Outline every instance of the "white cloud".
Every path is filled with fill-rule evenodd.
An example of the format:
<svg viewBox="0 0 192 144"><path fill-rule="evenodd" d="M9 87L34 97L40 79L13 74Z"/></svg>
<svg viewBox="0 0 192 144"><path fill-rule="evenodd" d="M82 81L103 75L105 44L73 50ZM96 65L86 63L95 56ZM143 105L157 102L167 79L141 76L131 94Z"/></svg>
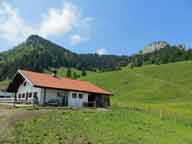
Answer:
<svg viewBox="0 0 192 144"><path fill-rule="evenodd" d="M69 41L71 45L77 45L90 39L91 35L92 28L92 24L93 18L89 17L83 17L77 7L73 5L70 3L65 3L64 7L62 9L58 9L52 8L49 10L48 15L44 16L43 20L40 27L40 35L44 36L45 37L52 36L56 36L65 34L69 34ZM71 33L76 33L72 35Z"/></svg>
<svg viewBox="0 0 192 144"><path fill-rule="evenodd" d="M78 20L80 15L76 7L71 4L67 3L67 5L66 3L62 9L58 9L52 8L50 9L47 16L45 16L41 24L40 29L40 35L42 35L46 37L50 35L57 35L70 32L71 31L72 31L75 24Z"/></svg>
<svg viewBox="0 0 192 144"><path fill-rule="evenodd" d="M73 34L70 38L70 41L71 45L75 45L80 44L83 40L83 39L80 35L76 34L74 36Z"/></svg>
<svg viewBox="0 0 192 144"><path fill-rule="evenodd" d="M32 34L37 34L44 37L61 36L65 36L65 38L69 39L71 44L75 45L83 42L90 39L91 27L92 18L88 17L83 17L77 7L70 3L65 3L63 7L59 9L53 8L48 9L48 13L43 15L42 20L39 24L39 27L35 28L32 26L26 23L24 18L20 16L18 11L17 9L12 7L9 3L5 2L3 2L0 6L0 38L12 43L18 43L22 41L27 37Z"/></svg>
<svg viewBox="0 0 192 144"><path fill-rule="evenodd" d="M10 5L6 3L2 3L1 7L0 16L0 38L2 38L10 42L14 43L19 42L28 36L29 36L30 33L33 33L33 29L28 25L25 22L23 18L19 16L16 9L11 7Z"/></svg>
<svg viewBox="0 0 192 144"><path fill-rule="evenodd" d="M107 53L107 50L103 48L100 48L96 49L96 54L101 55L103 55Z"/></svg>

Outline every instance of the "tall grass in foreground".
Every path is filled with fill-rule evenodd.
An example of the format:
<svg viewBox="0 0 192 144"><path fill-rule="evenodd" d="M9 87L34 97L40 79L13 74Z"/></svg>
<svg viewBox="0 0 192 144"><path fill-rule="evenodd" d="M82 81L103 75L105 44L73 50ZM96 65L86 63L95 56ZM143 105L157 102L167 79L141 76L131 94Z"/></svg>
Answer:
<svg viewBox="0 0 192 144"><path fill-rule="evenodd" d="M134 144L144 143L149 144L159 144L170 143L168 144L192 143L191 134L192 129L192 125L189 125L182 121L177 123L175 121L173 118L161 118L154 113L149 113L143 109L135 108L114 108L111 110L103 112L99 111L61 111L63 110L50 112L46 115L39 118L33 119L29 121L21 122L17 124L15 133L16 135L15 142L21 144L38 144L36 143L57 144L69 143L80 144L97 144L99 143L104 144L125 144L129 143Z"/></svg>

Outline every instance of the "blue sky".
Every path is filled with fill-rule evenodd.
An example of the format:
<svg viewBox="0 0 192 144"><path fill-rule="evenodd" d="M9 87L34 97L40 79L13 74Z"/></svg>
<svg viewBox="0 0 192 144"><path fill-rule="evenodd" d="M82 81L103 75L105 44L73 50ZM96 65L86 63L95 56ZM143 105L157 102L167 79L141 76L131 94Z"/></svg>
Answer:
<svg viewBox="0 0 192 144"><path fill-rule="evenodd" d="M97 52L101 54L108 54L129 55L137 52L147 44L157 40L165 40L172 44L183 43L190 47L192 43L192 0L94 0L44 0L5 0L0 3L0 51L6 50L23 41L31 34L37 34L55 42L73 51L81 53L93 53Z"/></svg>

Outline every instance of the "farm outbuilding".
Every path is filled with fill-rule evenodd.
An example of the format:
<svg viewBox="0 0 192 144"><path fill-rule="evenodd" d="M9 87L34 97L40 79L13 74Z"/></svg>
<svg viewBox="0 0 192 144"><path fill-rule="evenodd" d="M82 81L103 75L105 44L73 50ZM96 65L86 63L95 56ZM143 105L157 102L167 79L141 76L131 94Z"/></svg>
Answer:
<svg viewBox="0 0 192 144"><path fill-rule="evenodd" d="M16 94L16 99L15 99L17 103L35 104L44 105L51 105L60 106L75 107L79 108L80 107L106 107L110 106L110 96L113 94L89 82L78 80L74 80L69 78L65 78L57 77L56 75L52 75L34 72L30 71L22 70L18 70L13 80L10 84L7 90L9 92L17 93Z"/></svg>

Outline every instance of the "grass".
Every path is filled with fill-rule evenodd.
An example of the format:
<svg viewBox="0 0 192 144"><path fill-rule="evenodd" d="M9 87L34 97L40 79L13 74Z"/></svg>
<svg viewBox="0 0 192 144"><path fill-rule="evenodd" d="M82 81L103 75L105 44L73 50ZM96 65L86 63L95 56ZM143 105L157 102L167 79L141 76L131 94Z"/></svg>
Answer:
<svg viewBox="0 0 192 144"><path fill-rule="evenodd" d="M57 75L60 77L66 77L67 71L68 69L64 67L61 67L57 69ZM70 68L72 73L72 77L75 72L77 76L82 77L82 71L79 70L74 68ZM87 75L96 73L97 72L86 71ZM43 72L50 74L53 72L46 70Z"/></svg>
<svg viewBox="0 0 192 144"><path fill-rule="evenodd" d="M60 109L49 111L46 115L17 123L14 132L14 143L23 144L38 144L42 143L61 144L65 143L70 144L74 143L77 144L114 144L119 143L124 144L155 144L162 144L166 143L173 144L188 144L192 143L191 133L192 131L192 82L192 61L161 65L150 65L139 68L130 69L128 68L123 68L123 70L110 72L98 73L90 73L81 79L90 81L110 91L115 95L112 98L112 107L109 111L87 110L81 110L77 111Z"/></svg>
<svg viewBox="0 0 192 144"><path fill-rule="evenodd" d="M102 73L97 74L89 75L84 79L92 82L113 92L114 96L112 99L113 104L121 106L126 106L131 103L150 104L160 104L189 103L192 99L192 90L191 92L192 84L192 61L188 62L181 62L172 64L162 65L158 66L154 65L145 66L141 68L137 68L131 69L125 68L121 71Z"/></svg>
<svg viewBox="0 0 192 144"><path fill-rule="evenodd" d="M188 143L192 143L191 135L192 127L191 123L180 122L176 122L174 119L164 118L163 119L154 114L143 111L138 110L133 110L126 108L113 108L112 110L107 112L79 111L54 111L42 117L23 122L18 123L16 129L15 133L17 134L15 139L16 143L23 144L44 144L42 143L51 144L62 144L66 143L73 144L114 144L118 143L123 144L138 144L142 143L151 144L162 144L167 143L171 144Z"/></svg>
<svg viewBox="0 0 192 144"><path fill-rule="evenodd" d="M0 90L3 89L3 90L7 88L10 81L8 80L3 80L5 81L0 81Z"/></svg>
<svg viewBox="0 0 192 144"><path fill-rule="evenodd" d="M39 117L37 116L42 116L44 114L48 112L48 110L40 110L32 109L34 110L27 108L14 108L11 106L0 105L0 144L15 144L15 135L13 135L15 131L15 127L17 123L17 122L25 120L29 120L35 118Z"/></svg>
<svg viewBox="0 0 192 144"><path fill-rule="evenodd" d="M181 62L162 65L148 65L140 68L136 68L132 69L126 68L120 71L89 75L84 79L92 82L111 91L114 95L112 99L112 104L121 107L129 107L130 105L134 105L138 107L142 107L143 109L147 109L150 111L164 111L164 113L176 113L182 116L190 117L192 113L191 109L192 107L192 75L191 77L192 71L192 61L187 61L185 62Z"/></svg>

